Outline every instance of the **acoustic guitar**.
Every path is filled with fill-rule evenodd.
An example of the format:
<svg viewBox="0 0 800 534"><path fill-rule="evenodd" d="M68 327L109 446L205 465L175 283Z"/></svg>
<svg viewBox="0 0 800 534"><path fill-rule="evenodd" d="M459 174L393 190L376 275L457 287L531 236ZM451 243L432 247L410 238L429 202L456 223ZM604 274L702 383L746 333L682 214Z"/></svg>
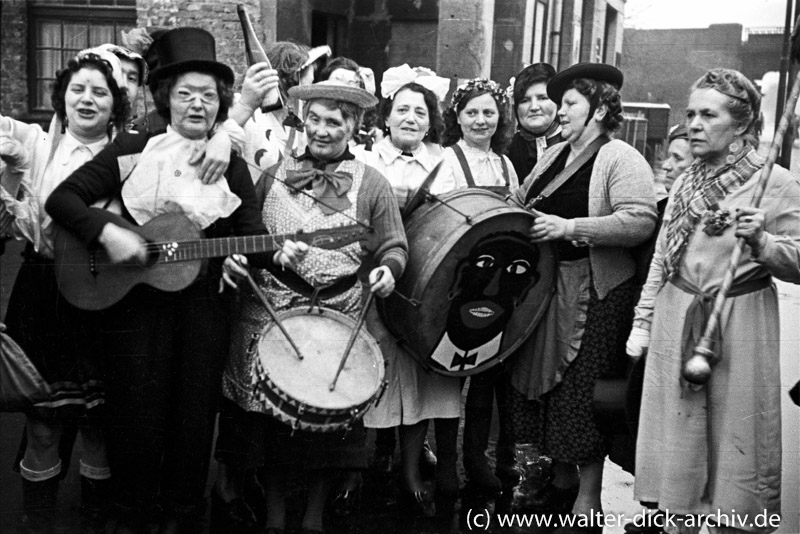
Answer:
<svg viewBox="0 0 800 534"><path fill-rule="evenodd" d="M238 236L204 239L197 225L181 214L169 213L158 216L141 226L137 226L116 215L105 211L104 216L115 224L133 231L146 240L147 260L144 265L136 262L124 263L112 263L102 246L87 248L74 234L63 228L58 228L55 238L55 268L60 293L73 305L84 310L102 310L118 302L137 284L146 284L163 291L177 291L188 287L200 274L203 259L239 254L269 252L279 250L285 240L302 241L310 246L328 249L337 248L364 238L372 229L358 224L306 233L301 231L291 234Z"/></svg>

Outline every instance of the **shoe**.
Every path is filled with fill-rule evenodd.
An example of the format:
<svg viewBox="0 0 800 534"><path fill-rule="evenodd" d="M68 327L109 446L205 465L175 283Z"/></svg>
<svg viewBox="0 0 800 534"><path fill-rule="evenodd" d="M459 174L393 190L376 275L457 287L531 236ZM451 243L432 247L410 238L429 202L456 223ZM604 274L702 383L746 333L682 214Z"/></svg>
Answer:
<svg viewBox="0 0 800 534"><path fill-rule="evenodd" d="M400 487L398 504L403 513L407 517L432 517L436 516L436 508L433 497L428 490L418 491L413 492Z"/></svg>
<svg viewBox="0 0 800 534"><path fill-rule="evenodd" d="M377 474L386 476L392 474L394 470L394 454L376 454L372 464L372 468Z"/></svg>
<svg viewBox="0 0 800 534"><path fill-rule="evenodd" d="M256 519L252 511L245 502L243 498L237 498L229 502L225 502L216 491L211 491L211 500L210 530L211 534L226 534L235 532L245 534L253 532L257 529Z"/></svg>
<svg viewBox="0 0 800 534"><path fill-rule="evenodd" d="M493 497L500 494L502 490L502 484L500 480L490 469L488 463L484 462L478 465L473 465L466 469L468 484L471 490L477 494L489 496Z"/></svg>
<svg viewBox="0 0 800 534"><path fill-rule="evenodd" d="M342 490L330 500L328 509L331 514L338 517L348 517L354 515L358 510L360 503L361 487L360 485L354 489Z"/></svg>
<svg viewBox="0 0 800 534"><path fill-rule="evenodd" d="M431 448L427 438L424 440L422 452L420 457L419 466L422 478L429 481L435 477L437 462L437 458Z"/></svg>

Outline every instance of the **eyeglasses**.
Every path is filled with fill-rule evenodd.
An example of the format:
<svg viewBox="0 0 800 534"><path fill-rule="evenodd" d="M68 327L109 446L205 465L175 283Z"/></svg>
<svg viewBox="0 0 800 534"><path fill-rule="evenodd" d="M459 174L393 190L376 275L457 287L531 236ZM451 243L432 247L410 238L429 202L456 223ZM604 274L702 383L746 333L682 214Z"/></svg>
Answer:
<svg viewBox="0 0 800 534"><path fill-rule="evenodd" d="M173 89L172 93L177 100L183 103L191 103L195 101L198 96L203 104L214 104L219 102L219 94L214 90L195 90L184 87L181 87Z"/></svg>

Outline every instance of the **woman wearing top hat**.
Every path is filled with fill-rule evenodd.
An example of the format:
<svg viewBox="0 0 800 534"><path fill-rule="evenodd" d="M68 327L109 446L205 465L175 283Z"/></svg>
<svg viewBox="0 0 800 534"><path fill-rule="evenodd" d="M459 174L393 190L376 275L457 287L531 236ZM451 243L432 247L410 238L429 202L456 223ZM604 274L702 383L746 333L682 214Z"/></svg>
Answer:
<svg viewBox="0 0 800 534"><path fill-rule="evenodd" d="M117 532L144 532L154 523L165 529L177 528L179 532L199 532L221 372L227 351L228 319L218 289L222 261L213 261L188 288L171 293L140 284L102 314L102 336L107 359L104 373L110 422L108 436L109 458L114 473L112 495ZM120 196L125 220L141 225L162 213L181 213L204 231L206 237L265 234L250 177L243 161L234 155L222 181L206 185L199 179L200 167L189 159L204 147L214 124L226 115L232 96L233 71L215 59L214 39L208 32L195 28L180 28L165 33L156 43L161 64L151 75L157 109L168 122L166 133L121 133L114 142L55 189L45 205L49 215L89 246L102 246L113 262L147 261L142 236L109 220L103 212L89 210L89 205L102 198ZM250 260L261 265L271 261L271 255L253 255Z"/></svg>
<svg viewBox="0 0 800 534"><path fill-rule="evenodd" d="M374 227L374 236L331 250L301 246L291 253L296 262L292 268L285 253L276 256L291 274L279 269L255 270L253 276L278 313L296 309L306 310L315 303L357 319L367 291L384 298L394 290L394 280L401 276L407 260L407 243L395 197L387 180L376 170L355 159L348 149L348 141L357 130L365 109L376 104L378 99L363 89L327 81L291 89L289 95L305 101L303 116L307 146L305 153L284 159L265 174L257 186L263 221L271 233L324 230L361 221ZM308 500L301 524L304 532L321 532L324 502L340 470L362 470L367 464L363 421L355 421L349 431L318 433L294 428L271 415L271 407L254 392L254 386L264 378L255 370L259 352L250 349L254 333L257 337L272 321L258 297L248 288L242 288L234 318L229 361L223 377L223 393L226 398L221 412L216 457L225 466L215 488L225 500L241 497L243 475L247 470L264 466L267 513L266 531L278 534L286 530L286 503L288 475L293 466L305 471L308 481ZM234 279L246 274L233 259L225 260L226 278L235 286ZM337 360L341 354L329 354Z"/></svg>
<svg viewBox="0 0 800 534"><path fill-rule="evenodd" d="M514 195L515 202L531 210L536 217L529 233L533 242L553 242L559 261L555 293L527 348L512 364L512 381L519 403L518 423L523 423L516 441L538 443L539 452L554 459L555 477L550 491L552 510L588 517L601 511L602 470L608 444L603 428L598 427L593 411L594 384L623 351L629 329L636 288L633 278L636 263L628 250L651 236L656 218L652 171L644 158L628 144L608 138L622 122L622 106L619 92L623 74L612 66L600 64L578 64L556 75L547 86L549 97L560 105L558 113L565 142L552 146L537 164L529 181ZM566 167L568 178L554 192L544 190Z"/></svg>

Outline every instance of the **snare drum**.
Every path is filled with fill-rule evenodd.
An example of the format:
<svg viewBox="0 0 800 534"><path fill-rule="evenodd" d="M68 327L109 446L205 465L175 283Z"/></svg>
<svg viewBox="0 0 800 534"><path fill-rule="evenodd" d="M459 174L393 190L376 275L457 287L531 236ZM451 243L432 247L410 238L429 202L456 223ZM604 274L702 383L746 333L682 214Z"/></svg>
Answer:
<svg viewBox="0 0 800 534"><path fill-rule="evenodd" d="M346 364L333 391L329 389L356 322L343 314L327 308L316 308L311 313L302 308L281 312L278 317L302 353L303 359L299 358L281 330L273 321L263 331L258 341L257 375L256 396L270 414L295 429L316 432L330 432L350 428L380 396L384 388L384 363L378 344L365 328L360 329Z"/></svg>
<svg viewBox="0 0 800 534"><path fill-rule="evenodd" d="M396 284L397 293L378 301L380 313L387 327L414 356L435 372L450 376L465 376L478 373L499 363L514 352L532 332L544 314L555 287L555 258L550 244L530 244L529 230L535 218L530 211L508 205L498 194L476 188L454 190L417 208L404 223L409 245L409 259L404 275Z"/></svg>

